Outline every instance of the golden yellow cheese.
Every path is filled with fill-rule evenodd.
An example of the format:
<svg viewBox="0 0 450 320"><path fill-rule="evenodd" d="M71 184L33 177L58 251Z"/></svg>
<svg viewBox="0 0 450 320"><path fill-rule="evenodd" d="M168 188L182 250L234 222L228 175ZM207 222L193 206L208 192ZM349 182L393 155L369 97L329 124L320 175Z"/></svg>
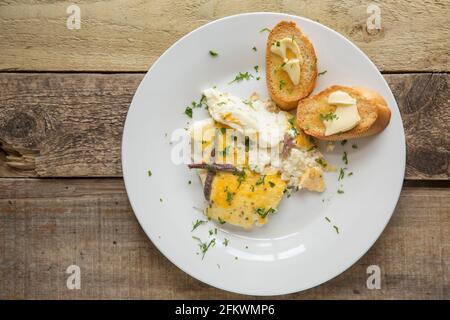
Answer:
<svg viewBox="0 0 450 320"><path fill-rule="evenodd" d="M282 180L279 174L264 176L245 169L245 176L226 172L218 172L213 181L210 199L210 205L204 210L207 217L217 220L222 223L228 223L248 229L252 227L254 223L261 225L266 223L269 215L275 211L282 197L286 186L286 182Z"/></svg>

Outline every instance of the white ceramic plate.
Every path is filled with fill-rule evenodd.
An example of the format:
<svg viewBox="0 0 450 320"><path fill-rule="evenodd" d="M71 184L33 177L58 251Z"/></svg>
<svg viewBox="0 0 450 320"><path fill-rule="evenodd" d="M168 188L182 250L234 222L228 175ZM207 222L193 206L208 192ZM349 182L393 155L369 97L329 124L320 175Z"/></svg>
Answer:
<svg viewBox="0 0 450 320"><path fill-rule="evenodd" d="M355 263L374 243L390 219L398 200L404 176L405 162L405 138L400 114L394 98L386 82L375 66L362 51L341 35L317 22L295 16L275 13L253 13L233 16L214 21L188 34L167 50L150 69L137 90L128 113L123 136L122 155L123 172L127 191L133 209L142 227L150 239L169 260L190 275L210 285L233 292L255 295L276 295L301 291L321 284L338 275ZM191 232L192 224L196 219L204 219L201 212L192 207L203 207L202 187L195 171L189 171L185 165L175 165L171 160L171 134L175 129L185 127L189 120L184 113L185 107L200 97L202 90L215 85L220 89L245 98L255 91L266 97L264 57L267 32L258 32L264 28L272 28L278 21L294 20L312 42L318 58L318 70L328 72L319 77L315 93L332 84L364 86L376 90L385 98L392 110L391 124L379 135L358 141L349 141L344 147L338 143L333 153L322 150L328 160L339 168L344 166L342 162L343 150L347 151L349 160L348 171L355 173L338 184L336 172L326 175L327 191L323 194L301 191L282 201L277 212L265 226L248 231L210 222ZM193 236L208 239L208 230L218 228L216 245L208 250L203 260ZM259 65L261 78L228 85L238 72L250 72L256 76L254 65ZM194 119L206 118L206 111L194 109ZM219 56L213 59L209 54L209 49L218 52ZM224 238L230 239L227 247L221 243ZM337 188L343 188L344 194L337 194ZM353 143L357 143L358 149L351 148Z"/></svg>

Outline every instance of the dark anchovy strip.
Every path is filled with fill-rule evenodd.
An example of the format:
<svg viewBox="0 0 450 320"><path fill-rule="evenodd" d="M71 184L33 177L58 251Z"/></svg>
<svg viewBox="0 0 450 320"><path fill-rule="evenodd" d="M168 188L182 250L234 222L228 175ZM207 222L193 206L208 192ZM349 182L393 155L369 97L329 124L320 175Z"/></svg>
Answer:
<svg viewBox="0 0 450 320"><path fill-rule="evenodd" d="M212 188L212 184L214 177L216 173L217 172L208 170L206 178L204 184L204 194L205 198L209 203L211 194Z"/></svg>
<svg viewBox="0 0 450 320"><path fill-rule="evenodd" d="M289 155L292 148L296 145L293 137L290 135L286 133L284 137L283 145L282 156L283 158L287 158Z"/></svg>
<svg viewBox="0 0 450 320"><path fill-rule="evenodd" d="M218 171L231 172L235 174L241 174L244 172L239 170L234 166L230 164L218 164L214 163L212 164L200 163L195 164L190 164L187 166L191 169L207 169L207 175L205 179L204 186L204 195L206 200L210 202L210 197L212 189L212 183L215 176Z"/></svg>
<svg viewBox="0 0 450 320"><path fill-rule="evenodd" d="M196 164L190 164L187 166L191 169L206 169L209 171L215 171L213 172L222 171L236 173L240 173L241 171L237 169L234 165L228 164L215 164L217 163L210 164L202 163L198 163Z"/></svg>

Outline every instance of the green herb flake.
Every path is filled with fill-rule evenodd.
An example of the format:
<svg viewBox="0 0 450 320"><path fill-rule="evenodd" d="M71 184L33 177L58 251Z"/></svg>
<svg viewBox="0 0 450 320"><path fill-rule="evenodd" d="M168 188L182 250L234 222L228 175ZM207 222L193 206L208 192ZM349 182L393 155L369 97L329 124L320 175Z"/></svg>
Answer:
<svg viewBox="0 0 450 320"><path fill-rule="evenodd" d="M259 70L259 67L260 66L256 65L255 64L254 69L258 74Z"/></svg>
<svg viewBox="0 0 450 320"><path fill-rule="evenodd" d="M254 77L253 76L253 75L248 72L243 73L241 72L240 71L238 75L236 75L235 79L228 83L229 84L236 82L240 82L244 80L249 80Z"/></svg>
<svg viewBox="0 0 450 320"><path fill-rule="evenodd" d="M352 147L353 149L357 149L359 147L355 144L353 144Z"/></svg>
<svg viewBox="0 0 450 320"><path fill-rule="evenodd" d="M224 224L227 222L225 221L219 217L218 216L218 220L220 224Z"/></svg>
<svg viewBox="0 0 450 320"><path fill-rule="evenodd" d="M259 77L256 77L257 82L258 81L262 78L258 76Z"/></svg>
<svg viewBox="0 0 450 320"><path fill-rule="evenodd" d="M200 238L196 237L192 237L193 239L198 241L199 243L199 247L202 253L202 261L204 258L206 253L209 249L210 247L215 245L215 239L213 239L208 242L202 242Z"/></svg>
<svg viewBox="0 0 450 320"><path fill-rule="evenodd" d="M256 181L256 185L260 185L265 183L265 177L267 176L263 175Z"/></svg>
<svg viewBox="0 0 450 320"><path fill-rule="evenodd" d="M338 235L339 233L339 228L335 225L333 225L333 227L335 230Z"/></svg>
<svg viewBox="0 0 450 320"><path fill-rule="evenodd" d="M272 29L270 29L266 27L266 28L261 29L259 32L260 33L265 32L269 32L270 34L271 30Z"/></svg>
<svg viewBox="0 0 450 320"><path fill-rule="evenodd" d="M234 196L233 193L227 190L226 191L226 200L229 205L231 205L231 203L233 199Z"/></svg>
<svg viewBox="0 0 450 320"><path fill-rule="evenodd" d="M331 121L335 119L336 119L337 121L338 117L335 113L331 112L330 112L326 114L320 114L320 119L323 121Z"/></svg>
<svg viewBox="0 0 450 320"><path fill-rule="evenodd" d="M212 50L209 51L210 56L215 57L219 56L218 55L218 53Z"/></svg>
<svg viewBox="0 0 450 320"><path fill-rule="evenodd" d="M342 194L345 192L341 189L338 189L337 192L338 194Z"/></svg>
<svg viewBox="0 0 450 320"><path fill-rule="evenodd" d="M286 84L284 80L280 80L279 83L279 90L282 90L283 88Z"/></svg>
<svg viewBox="0 0 450 320"><path fill-rule="evenodd" d="M345 140L342 140L341 143L342 147L343 146L349 141Z"/></svg>
<svg viewBox="0 0 450 320"><path fill-rule="evenodd" d="M339 176L338 177L338 181L342 180L343 178L344 180L345 174L345 170L347 170L347 168L340 168Z"/></svg>
<svg viewBox="0 0 450 320"><path fill-rule="evenodd" d="M237 187L238 189L241 185L243 181L244 182L246 180L247 176L246 172L244 171L246 170L242 170L238 175L237 179L238 183L238 187Z"/></svg>
<svg viewBox="0 0 450 320"><path fill-rule="evenodd" d="M326 74L327 72L327 70L325 70L323 71L318 73L318 76L321 76Z"/></svg>
<svg viewBox="0 0 450 320"><path fill-rule="evenodd" d="M228 246L229 242L229 239L225 238L224 237L223 244L224 246Z"/></svg>
<svg viewBox="0 0 450 320"><path fill-rule="evenodd" d="M274 214L272 213L276 212L276 210L272 208L269 208L267 211L263 208L257 208L255 211L260 217L264 219L269 214Z"/></svg>
<svg viewBox="0 0 450 320"><path fill-rule="evenodd" d="M195 230L196 228L205 223L206 223L208 222L204 220L200 220L198 218L194 224L193 222L193 227L191 231L191 232Z"/></svg>
<svg viewBox="0 0 450 320"><path fill-rule="evenodd" d="M325 217L325 219L327 222L331 222L331 220L327 217Z"/></svg>
<svg viewBox="0 0 450 320"><path fill-rule="evenodd" d="M349 172L348 175L349 177L353 175L353 172Z"/></svg>
<svg viewBox="0 0 450 320"><path fill-rule="evenodd" d="M163 202L163 200L164 199L160 198L160 202Z"/></svg>
<svg viewBox="0 0 450 320"><path fill-rule="evenodd" d="M151 177L152 175L152 171L150 170L148 170L148 176Z"/></svg>
<svg viewBox="0 0 450 320"><path fill-rule="evenodd" d="M342 158L343 161L345 165L348 165L348 161L347 152L344 151Z"/></svg>
<svg viewBox="0 0 450 320"><path fill-rule="evenodd" d="M253 51L257 52L257 49L254 45L252 48Z"/></svg>
<svg viewBox="0 0 450 320"><path fill-rule="evenodd" d="M193 114L193 111L191 107L189 106L187 107L186 108L184 113L189 117L192 118Z"/></svg>
<svg viewBox="0 0 450 320"><path fill-rule="evenodd" d="M316 163L318 163L320 165L324 168L326 168L328 164L327 163L324 158L319 158L315 159Z"/></svg>
<svg viewBox="0 0 450 320"><path fill-rule="evenodd" d="M274 188L276 184L274 182L270 181L269 180L269 184L271 188Z"/></svg>

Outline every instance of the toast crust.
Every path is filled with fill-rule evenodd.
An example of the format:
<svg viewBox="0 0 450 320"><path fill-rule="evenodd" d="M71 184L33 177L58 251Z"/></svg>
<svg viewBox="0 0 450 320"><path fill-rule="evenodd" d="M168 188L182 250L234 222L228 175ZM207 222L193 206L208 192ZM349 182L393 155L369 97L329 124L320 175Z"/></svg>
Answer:
<svg viewBox="0 0 450 320"><path fill-rule="evenodd" d="M316 95L300 101L298 105L296 122L297 126L310 135L321 140L332 141L339 141L349 139L354 139L373 135L383 131L390 122L391 112L386 102L382 96L372 90L360 87L349 87L334 85L322 91ZM358 112L361 118L360 123L352 129L343 133L325 136L325 127L319 115L323 113L334 112L336 107L327 103L328 95L338 90L344 91L357 100L357 104Z"/></svg>
<svg viewBox="0 0 450 320"><path fill-rule="evenodd" d="M317 59L313 45L308 38L301 31L294 22L288 21L281 21L273 28L269 35L266 46L266 81L270 97L282 110L290 110L297 107L298 101L308 96L314 89L317 77ZM283 62L281 57L271 52L271 45L276 41L287 37L291 38L293 37L300 49L300 53L303 60L300 67L300 82L296 87L292 82L287 74L279 68ZM284 81L284 86L280 85L280 81Z"/></svg>

